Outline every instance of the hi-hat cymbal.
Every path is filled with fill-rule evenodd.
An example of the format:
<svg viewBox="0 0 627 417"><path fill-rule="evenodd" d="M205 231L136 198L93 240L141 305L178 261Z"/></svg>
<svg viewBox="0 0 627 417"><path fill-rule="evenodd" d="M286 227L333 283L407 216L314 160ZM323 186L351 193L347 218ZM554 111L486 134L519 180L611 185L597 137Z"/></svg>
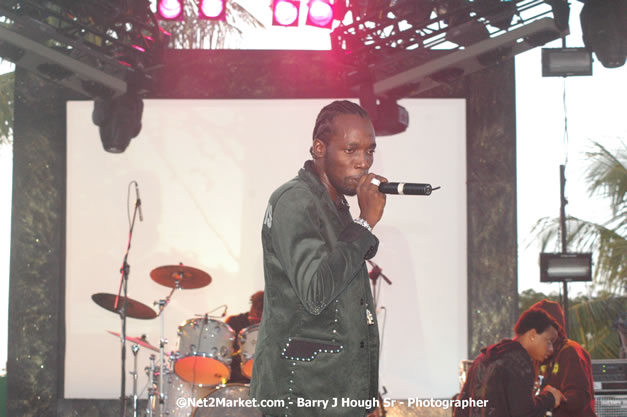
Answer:
<svg viewBox="0 0 627 417"><path fill-rule="evenodd" d="M179 264L181 265L171 265L158 267L152 270L150 274L152 280L164 286L172 288L191 289L201 288L210 284L213 279L205 272L199 269Z"/></svg>
<svg viewBox="0 0 627 417"><path fill-rule="evenodd" d="M160 352L159 348L156 347L152 345L146 340L145 335L141 335L143 336L138 338L137 337L133 337L129 336L126 337L126 340L132 343L134 343L156 352ZM120 333L115 332L108 330L108 334L109 333L115 336L120 337Z"/></svg>
<svg viewBox="0 0 627 417"><path fill-rule="evenodd" d="M127 317L139 319L152 319L158 316L157 314L153 309L138 301L128 298L127 297L126 315ZM112 312L119 313L124 304L124 297L120 296L119 299L117 309L115 307L116 294L96 293L91 297L94 302L100 306Z"/></svg>

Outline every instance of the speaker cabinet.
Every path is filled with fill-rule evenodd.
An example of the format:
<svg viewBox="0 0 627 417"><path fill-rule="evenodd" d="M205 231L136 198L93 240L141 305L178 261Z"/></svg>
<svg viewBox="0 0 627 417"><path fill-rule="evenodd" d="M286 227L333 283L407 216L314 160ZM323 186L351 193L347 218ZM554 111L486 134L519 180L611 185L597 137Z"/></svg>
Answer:
<svg viewBox="0 0 627 417"><path fill-rule="evenodd" d="M623 417L627 416L627 395L595 395L596 413L598 417Z"/></svg>

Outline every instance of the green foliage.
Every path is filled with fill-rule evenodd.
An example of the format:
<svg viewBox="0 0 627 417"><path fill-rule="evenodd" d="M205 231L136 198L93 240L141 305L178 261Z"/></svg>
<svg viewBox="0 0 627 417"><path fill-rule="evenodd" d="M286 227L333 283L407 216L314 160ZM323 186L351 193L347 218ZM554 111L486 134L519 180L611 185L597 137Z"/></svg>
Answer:
<svg viewBox="0 0 627 417"><path fill-rule="evenodd" d="M569 308L569 337L579 343L587 349L592 358L598 359L605 358L618 358L621 345L615 324L627 307L627 297L600 296L587 300L573 303Z"/></svg>
<svg viewBox="0 0 627 417"><path fill-rule="evenodd" d="M519 294L519 310L521 313L529 308L534 304L544 299L546 299L551 301L560 302L561 298L558 294L552 293L548 295L541 292L537 292L532 289L528 289Z"/></svg>
<svg viewBox="0 0 627 417"><path fill-rule="evenodd" d="M11 143L13 134L13 121L14 99L13 100L14 92L14 71L0 75L0 145L8 143Z"/></svg>
<svg viewBox="0 0 627 417"><path fill-rule="evenodd" d="M568 334L570 338L581 344L590 354L593 359L618 358L621 346L620 340L616 328L616 324L627 309L627 297L618 297L604 292L595 297L579 296L569 300L568 322L569 326ZM529 289L519 294L519 307L521 312L527 309L537 302L543 299L560 302L561 298L558 294L552 293L548 295Z"/></svg>

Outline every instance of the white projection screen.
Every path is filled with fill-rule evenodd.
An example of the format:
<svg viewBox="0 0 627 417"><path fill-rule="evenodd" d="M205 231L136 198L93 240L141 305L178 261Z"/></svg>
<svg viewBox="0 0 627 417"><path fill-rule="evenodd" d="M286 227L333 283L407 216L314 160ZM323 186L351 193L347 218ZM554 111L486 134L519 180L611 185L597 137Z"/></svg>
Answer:
<svg viewBox="0 0 627 417"><path fill-rule="evenodd" d="M92 102L68 101L66 297L65 398L119 398L121 381L120 340L106 331L121 332L119 316L100 307L90 299L93 293L116 293L128 235L127 190L130 180L139 182L144 221L137 220L128 261L130 265L129 297L151 306L171 290L152 281L149 273L156 267L181 263L208 272L214 281L202 289L176 291L163 317L168 352L177 349L177 324L227 304L229 315L249 311L249 295L264 288L260 232L267 201L274 188L295 176L309 155L313 126L318 111L332 100L145 100L141 132L122 155L104 152L97 128L91 123ZM465 101L461 99L407 99L399 102L410 112L410 126L404 134L378 138L373 171L393 181L426 182L442 188L429 196L388 196L384 216L374 230L381 242L375 260L393 285L381 284L378 315L383 339L379 383L387 389L386 398L450 398L458 389L458 363L467 356L467 251ZM150 343L159 346L161 320L127 319L127 336L139 337L144 333ZM149 351L141 347L137 357L139 390L145 398ZM127 343L126 372L133 371L133 356ZM353 216L359 215L357 200L349 199ZM131 394L132 378L127 373L126 393ZM128 208L132 213L134 190Z"/></svg>

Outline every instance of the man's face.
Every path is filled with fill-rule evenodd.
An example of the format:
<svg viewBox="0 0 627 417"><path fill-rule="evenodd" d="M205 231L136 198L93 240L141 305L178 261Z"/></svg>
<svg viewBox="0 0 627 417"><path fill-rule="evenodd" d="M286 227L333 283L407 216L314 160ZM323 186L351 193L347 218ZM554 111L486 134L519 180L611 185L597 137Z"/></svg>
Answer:
<svg viewBox="0 0 627 417"><path fill-rule="evenodd" d="M537 361L542 362L553 354L553 346L557 339L558 335L558 331L553 326L549 326L543 333L536 333L532 343L531 349L529 353L532 358Z"/></svg>
<svg viewBox="0 0 627 417"><path fill-rule="evenodd" d="M352 196L356 194L357 186L360 178L367 173L373 163L376 144L374 129L370 120L353 114L342 114L334 118L334 132L325 148L324 159L324 172L330 184L341 194Z"/></svg>

